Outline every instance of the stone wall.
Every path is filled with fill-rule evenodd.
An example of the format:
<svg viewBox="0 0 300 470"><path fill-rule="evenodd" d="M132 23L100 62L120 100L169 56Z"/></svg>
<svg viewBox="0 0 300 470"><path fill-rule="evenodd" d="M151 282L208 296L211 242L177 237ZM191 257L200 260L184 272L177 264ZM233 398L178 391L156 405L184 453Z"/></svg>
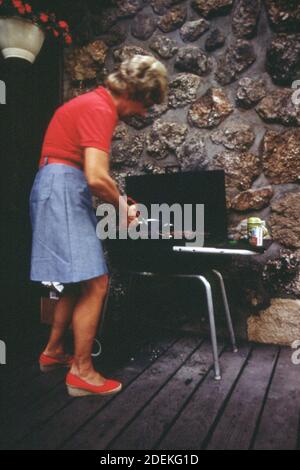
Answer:
<svg viewBox="0 0 300 470"><path fill-rule="evenodd" d="M90 2L90 7L83 7L76 21L76 46L65 54L65 100L102 84L106 74L125 58L137 53L155 56L167 66L170 78L170 89L167 103L153 107L146 118L132 118L120 124L115 134L111 156L112 172L122 189L127 174L161 173L168 165L180 165L182 170L223 168L226 172L227 200L231 234L238 238L241 233L242 221L250 216L258 216L266 220L274 242L266 254L249 261L238 260L228 278L240 295L232 295L236 320L246 328L247 320L249 339L264 342L288 343L299 338L300 320L300 187L300 107L292 102L292 83L300 77L300 5L298 0L117 0L104 9L102 1Z"/></svg>

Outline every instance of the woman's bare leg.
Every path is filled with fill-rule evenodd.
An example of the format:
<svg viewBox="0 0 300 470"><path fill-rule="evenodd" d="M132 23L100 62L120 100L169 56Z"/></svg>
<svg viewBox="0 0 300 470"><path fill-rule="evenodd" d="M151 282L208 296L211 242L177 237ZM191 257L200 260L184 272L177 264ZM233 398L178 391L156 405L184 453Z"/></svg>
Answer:
<svg viewBox="0 0 300 470"><path fill-rule="evenodd" d="M82 291L74 310L73 317L73 327L75 342L75 355L73 364L71 369L71 373L75 374L90 383L96 385L102 385L104 382L104 377L94 370L91 356L94 338L95 338L103 305L108 289L108 275L105 275L82 282Z"/></svg>
<svg viewBox="0 0 300 470"><path fill-rule="evenodd" d="M65 354L64 350L63 339L67 329L71 322L74 309L79 297L79 289L77 293L75 290L73 292L69 292L64 294L59 300L55 308L53 322L50 337L47 345L44 351L45 354L54 357L59 357Z"/></svg>

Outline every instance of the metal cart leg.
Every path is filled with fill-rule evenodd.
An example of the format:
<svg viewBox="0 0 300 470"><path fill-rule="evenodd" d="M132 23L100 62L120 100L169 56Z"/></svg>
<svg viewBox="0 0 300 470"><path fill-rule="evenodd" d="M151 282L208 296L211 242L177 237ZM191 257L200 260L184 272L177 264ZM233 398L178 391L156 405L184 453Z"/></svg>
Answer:
<svg viewBox="0 0 300 470"><path fill-rule="evenodd" d="M208 309L210 328L211 337L213 354L214 366L215 376L215 380L221 380L221 375L219 361L217 341L214 311L212 293L211 286L207 279L203 276L197 276L197 277L205 287Z"/></svg>
<svg viewBox="0 0 300 470"><path fill-rule="evenodd" d="M214 377L217 381L221 380L221 376L219 360L216 330L214 311L212 292L211 286L209 282L205 277L201 275L197 275L175 274L170 277L187 278L193 278L198 279L205 288L206 295L208 308L209 319L212 347L214 366ZM134 280L137 276L141 276L152 277L157 276L157 273L145 272L133 272L129 280L128 295L128 308L133 308L134 304L134 293L132 292L132 288L134 284Z"/></svg>
<svg viewBox="0 0 300 470"><path fill-rule="evenodd" d="M238 351L233 325L227 297L224 281L222 274L218 271L214 269L213 268L213 273L217 276L220 282L225 313L226 318L230 336L231 341L234 354L235 353L239 352Z"/></svg>

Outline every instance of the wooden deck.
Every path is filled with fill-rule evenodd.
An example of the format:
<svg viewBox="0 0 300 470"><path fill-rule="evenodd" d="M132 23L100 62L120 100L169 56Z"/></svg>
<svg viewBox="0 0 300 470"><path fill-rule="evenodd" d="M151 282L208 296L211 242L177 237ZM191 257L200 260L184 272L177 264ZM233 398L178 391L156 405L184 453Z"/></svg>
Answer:
<svg viewBox="0 0 300 470"><path fill-rule="evenodd" d="M300 383L300 366L292 365L290 348L243 344L235 355L222 345L219 350L223 377L221 383L213 380L210 342L187 334L164 333L160 338L141 348L137 354L118 369L110 370L102 367L102 372L122 381L124 385L122 392L112 397L89 397L73 399L67 396L64 381L65 372L61 370L43 376L38 370L35 354L31 353L23 359L23 363L15 365L9 381L9 393L2 397L3 411L0 440L2 449L107 449L176 450L223 449L299 449Z"/></svg>

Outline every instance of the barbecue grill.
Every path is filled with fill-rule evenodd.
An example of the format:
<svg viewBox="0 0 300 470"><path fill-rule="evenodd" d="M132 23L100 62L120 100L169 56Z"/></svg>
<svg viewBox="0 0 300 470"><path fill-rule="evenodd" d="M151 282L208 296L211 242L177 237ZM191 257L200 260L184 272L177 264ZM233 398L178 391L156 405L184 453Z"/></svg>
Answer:
<svg viewBox="0 0 300 470"><path fill-rule="evenodd" d="M153 204L166 204L170 206L178 203L183 209L185 204L191 205L193 216L189 234L184 229L179 234L175 229L173 220L169 220L169 236L164 236L164 222L160 217L141 220L141 230L155 233L156 239L149 238L125 239L107 239L106 244L110 260L115 268L128 273L130 287L142 277L146 278L164 276L195 279L205 288L209 318L214 365L215 379L220 381L221 377L219 362L214 312L213 291L207 275L211 273L220 284L224 309L233 349L236 353L237 348L225 287L220 269L230 262L230 257L219 255L210 256L182 253L173 251L173 246L183 246L190 241L191 232L197 237L196 210L197 205L204 205L204 227L200 228L204 241L205 246L215 246L227 240L227 229L225 183L224 171L211 171L182 172L153 175L130 176L126 177L126 193L134 200L146 206L150 214ZM131 308L133 308L134 295L129 287L129 296L131 300Z"/></svg>

